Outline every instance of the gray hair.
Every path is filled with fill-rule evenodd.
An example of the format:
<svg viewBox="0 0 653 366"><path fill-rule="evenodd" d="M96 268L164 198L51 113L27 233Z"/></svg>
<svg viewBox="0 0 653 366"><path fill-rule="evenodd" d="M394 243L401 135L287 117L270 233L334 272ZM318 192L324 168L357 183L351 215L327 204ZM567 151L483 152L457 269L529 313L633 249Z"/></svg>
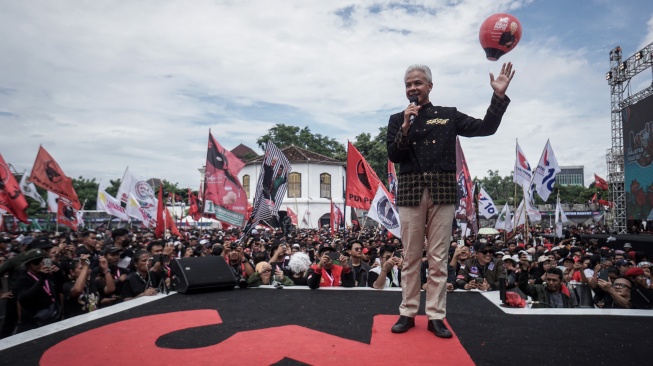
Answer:
<svg viewBox="0 0 653 366"><path fill-rule="evenodd" d="M425 74L426 78L429 83L432 83L432 74L430 69L428 66L421 64L415 64L408 67L405 73L404 81L405 81L409 73L413 72L414 71L419 71Z"/></svg>
<svg viewBox="0 0 653 366"><path fill-rule="evenodd" d="M309 255L302 252L295 252L291 257L288 263L288 266L294 274L302 273L308 270L311 265L311 261Z"/></svg>

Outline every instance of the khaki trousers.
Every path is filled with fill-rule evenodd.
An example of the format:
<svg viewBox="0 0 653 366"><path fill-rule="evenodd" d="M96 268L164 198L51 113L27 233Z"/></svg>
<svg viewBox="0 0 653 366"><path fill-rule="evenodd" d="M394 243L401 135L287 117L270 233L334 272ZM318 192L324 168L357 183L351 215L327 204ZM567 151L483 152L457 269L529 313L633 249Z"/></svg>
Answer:
<svg viewBox="0 0 653 366"><path fill-rule="evenodd" d="M438 319L444 319L446 315L446 289L448 250L450 242L455 209L454 205L434 205L427 188L423 193L419 206L406 206L398 207L404 251L404 258L401 281L402 291L402 302L399 309L402 316L416 317L420 304L420 272L423 250L426 249L429 266L429 272L427 277L426 300L425 312L429 320Z"/></svg>

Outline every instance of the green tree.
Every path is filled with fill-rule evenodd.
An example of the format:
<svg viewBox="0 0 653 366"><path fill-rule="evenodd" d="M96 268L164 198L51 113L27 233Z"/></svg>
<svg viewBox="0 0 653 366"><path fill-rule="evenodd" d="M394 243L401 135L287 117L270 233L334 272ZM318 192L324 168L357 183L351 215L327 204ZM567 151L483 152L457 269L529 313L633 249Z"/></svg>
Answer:
<svg viewBox="0 0 653 366"><path fill-rule="evenodd" d="M344 145L331 138L318 134L313 134L308 127L301 128L294 126L290 126L283 124L278 124L268 130L268 133L257 139L258 148L265 149L266 142L271 141L280 149L293 145L305 149L324 155L328 157L342 161L346 160L346 151Z"/></svg>
<svg viewBox="0 0 653 366"><path fill-rule="evenodd" d="M490 196L498 207L504 205L508 201L511 205L515 205L515 185L513 182L512 172L510 176L501 177L498 170L488 170L487 176L480 179L476 177L472 181L478 182ZM523 197L523 193L520 187L517 191L516 204L520 202Z"/></svg>
<svg viewBox="0 0 653 366"><path fill-rule="evenodd" d="M78 178L72 178L73 187L77 193L78 197L84 208L84 210L96 210L96 205L97 193L99 185L95 178L88 179L81 176Z"/></svg>
<svg viewBox="0 0 653 366"><path fill-rule="evenodd" d="M363 156L368 163L376 173L382 182L387 185L387 161L388 161L386 144L387 126L379 128L379 132L373 139L370 133L362 133L357 136L355 142L352 143Z"/></svg>

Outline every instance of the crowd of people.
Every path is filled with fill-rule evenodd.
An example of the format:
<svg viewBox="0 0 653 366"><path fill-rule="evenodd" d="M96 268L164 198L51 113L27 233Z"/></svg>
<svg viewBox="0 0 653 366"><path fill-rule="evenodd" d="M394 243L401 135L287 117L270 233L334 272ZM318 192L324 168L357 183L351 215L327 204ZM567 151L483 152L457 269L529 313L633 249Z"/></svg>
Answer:
<svg viewBox="0 0 653 366"><path fill-rule="evenodd" d="M174 290L170 263L176 257L223 256L233 273L238 287L277 286L306 286L311 289L338 286L382 289L402 287L403 243L383 231L368 229L355 233L343 232L332 235L328 229L301 229L287 233L269 228L252 230L245 238L238 229L201 231L195 230L182 231L182 236L164 240L155 238L150 230L121 228L112 230L101 228L77 233L31 232L0 233L0 278L4 279L0 298L5 302L5 314L0 336L4 337L136 298ZM505 285L506 291L518 293L522 299L532 298L531 307L569 308L573 307L639 309L653 309L653 291L649 258L644 252L635 251L628 242L618 249L600 246L595 239L585 239L582 228L572 228L565 239L551 243L534 230L526 235L520 233L507 240L503 235L460 238L458 230L453 232L449 253L446 291L498 291ZM420 272L423 291L427 289L428 262L425 253Z"/></svg>

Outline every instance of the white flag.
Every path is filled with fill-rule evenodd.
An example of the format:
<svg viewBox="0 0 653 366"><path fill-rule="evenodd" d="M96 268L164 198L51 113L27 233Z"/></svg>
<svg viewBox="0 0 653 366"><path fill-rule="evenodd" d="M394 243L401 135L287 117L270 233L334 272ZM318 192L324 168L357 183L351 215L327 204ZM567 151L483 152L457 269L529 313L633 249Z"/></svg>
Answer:
<svg viewBox="0 0 653 366"><path fill-rule="evenodd" d="M492 198L486 192L482 186L478 195L478 204L479 214L483 216L488 219L498 214L497 208L493 202Z"/></svg>
<svg viewBox="0 0 653 366"><path fill-rule="evenodd" d="M520 185L523 187L530 186L532 179L532 174L531 167L526 158L518 143L516 145L516 157L514 169L513 180L516 184Z"/></svg>
<svg viewBox="0 0 653 366"><path fill-rule="evenodd" d="M125 209L121 205L120 201L112 196L106 192L106 185L100 180L98 191L96 205L98 211L103 211L113 216L120 218L121 220L130 221L129 217Z"/></svg>
<svg viewBox="0 0 653 366"><path fill-rule="evenodd" d="M512 218L510 208L508 204L505 204L495 224L495 229L502 229L506 231L511 231L513 228Z"/></svg>
<svg viewBox="0 0 653 366"><path fill-rule="evenodd" d="M525 208L529 219L533 222L541 221L541 215L539 211L534 204L534 193L532 185L530 190L525 187L529 187L524 185L523 190L525 204Z"/></svg>
<svg viewBox="0 0 653 366"><path fill-rule="evenodd" d="M533 184L535 184L535 189L541 198L545 201L547 201L549 196L553 189L556 174L561 171L549 141L548 139L543 152L543 153L533 176Z"/></svg>
<svg viewBox="0 0 653 366"><path fill-rule="evenodd" d="M142 222L144 227L155 227L156 223L155 216L154 217L144 208L140 205L138 201L134 196L130 194L128 199L126 211L129 216L134 218Z"/></svg>
<svg viewBox="0 0 653 366"><path fill-rule="evenodd" d="M130 195L137 200L141 208L147 211L150 217L156 222L158 201L156 198L154 190L145 180L139 179L133 174L132 174L127 167L122 180L116 198L124 202L128 202Z"/></svg>
<svg viewBox="0 0 653 366"><path fill-rule="evenodd" d="M562 209L559 196L558 195L557 200L555 215L556 235L556 237L562 237L563 235L563 223L565 223L569 221L566 215Z"/></svg>
<svg viewBox="0 0 653 366"><path fill-rule="evenodd" d="M513 218L513 228L525 224L525 218L527 214L525 208L524 200L522 200L519 205L515 212L515 214Z"/></svg>
<svg viewBox="0 0 653 366"><path fill-rule="evenodd" d="M401 238L400 222L398 213L391 200L386 194L384 189L379 185L368 212L368 217L378 222L396 237Z"/></svg>
<svg viewBox="0 0 653 366"><path fill-rule="evenodd" d="M28 181L26 171L23 174L19 184L20 189L23 194L24 195L33 199L39 202L41 208L46 208L46 203L42 196L38 192L34 184Z"/></svg>
<svg viewBox="0 0 653 366"><path fill-rule="evenodd" d="M51 213L58 213L58 195L49 191L47 191L47 202L48 208Z"/></svg>

